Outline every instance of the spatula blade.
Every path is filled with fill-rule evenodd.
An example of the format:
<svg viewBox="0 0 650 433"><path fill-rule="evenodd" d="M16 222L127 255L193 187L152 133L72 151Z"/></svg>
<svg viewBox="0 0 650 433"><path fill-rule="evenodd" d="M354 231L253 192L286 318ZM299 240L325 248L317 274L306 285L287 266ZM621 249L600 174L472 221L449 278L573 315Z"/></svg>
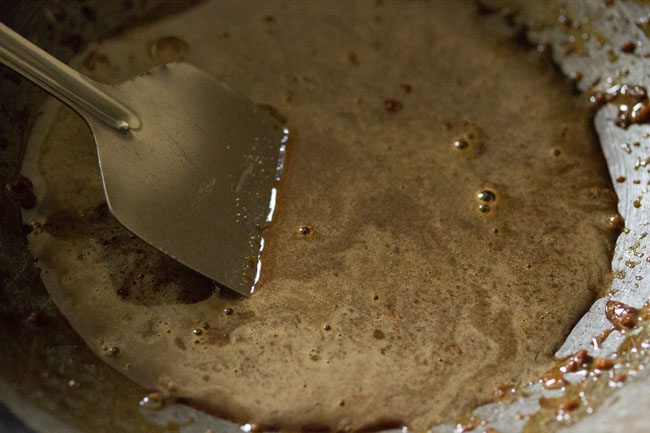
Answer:
<svg viewBox="0 0 650 433"><path fill-rule="evenodd" d="M140 129L122 133L107 127L86 115L96 140L104 187L109 207L115 216L125 227L144 240L180 262L238 293L248 296L254 291L261 270L260 254L264 246L262 231L272 217L276 194L275 186L282 168L288 131L268 112L205 73L189 65L180 63L166 65L115 87L101 86L109 93L132 108L143 122Z"/></svg>

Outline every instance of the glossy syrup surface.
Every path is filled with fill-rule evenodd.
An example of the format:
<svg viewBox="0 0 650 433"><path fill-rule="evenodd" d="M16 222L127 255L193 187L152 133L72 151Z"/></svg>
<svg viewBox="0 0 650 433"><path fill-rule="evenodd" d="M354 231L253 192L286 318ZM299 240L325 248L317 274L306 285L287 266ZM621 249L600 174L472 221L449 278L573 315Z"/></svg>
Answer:
<svg viewBox="0 0 650 433"><path fill-rule="evenodd" d="M540 56L521 47L499 20L478 15L470 4L442 1L410 3L357 2L347 6L317 2L268 2L255 5L236 1L204 3L186 12L127 32L90 48L82 62L83 71L102 81L116 82L176 57L201 67L260 104L268 104L285 117L292 133L283 180L279 186L275 221L266 231L260 284L252 299L241 299L215 289L211 282L175 264L126 232L105 211L92 141L84 125L73 114L62 110L35 156L39 173L31 173L39 203L33 216L43 227L29 236L33 250L46 270L43 278L55 302L93 351L136 382L165 396L181 397L232 420L285 429L355 429L408 424L417 431L450 419L491 398L504 383L521 384L550 367L553 352L608 280L614 232L609 226L616 202L599 149L592 134L587 104L570 95L569 87Z"/></svg>

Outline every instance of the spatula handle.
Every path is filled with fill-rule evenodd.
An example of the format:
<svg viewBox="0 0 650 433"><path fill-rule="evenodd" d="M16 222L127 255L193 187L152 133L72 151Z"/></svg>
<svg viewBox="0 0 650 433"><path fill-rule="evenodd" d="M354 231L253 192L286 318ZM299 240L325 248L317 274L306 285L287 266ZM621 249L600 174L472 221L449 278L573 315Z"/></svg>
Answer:
<svg viewBox="0 0 650 433"><path fill-rule="evenodd" d="M54 96L76 109L80 109L89 113L109 126L124 132L140 129L141 123L137 115L124 105L98 88L94 82L58 60L24 38L0 22L0 62L27 78Z"/></svg>

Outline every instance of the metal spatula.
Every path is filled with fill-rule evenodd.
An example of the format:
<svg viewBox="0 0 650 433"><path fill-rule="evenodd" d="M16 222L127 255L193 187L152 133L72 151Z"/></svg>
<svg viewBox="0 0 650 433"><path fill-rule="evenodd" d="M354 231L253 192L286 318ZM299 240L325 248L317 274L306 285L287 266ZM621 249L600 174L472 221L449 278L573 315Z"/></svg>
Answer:
<svg viewBox="0 0 650 433"><path fill-rule="evenodd" d="M76 72L0 23L0 61L72 107L86 120L94 135L107 203L114 216L133 233L178 261L242 295L249 295L254 291L261 269L260 254L264 246L261 231L273 217L276 195L275 185L281 172L288 131L268 113L220 82L188 64L167 64L116 86L100 84Z"/></svg>

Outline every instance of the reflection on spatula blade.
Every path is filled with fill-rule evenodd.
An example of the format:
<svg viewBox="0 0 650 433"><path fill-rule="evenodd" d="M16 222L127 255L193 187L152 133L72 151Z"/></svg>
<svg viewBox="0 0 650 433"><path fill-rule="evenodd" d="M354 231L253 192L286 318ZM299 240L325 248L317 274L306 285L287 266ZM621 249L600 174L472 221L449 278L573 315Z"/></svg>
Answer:
<svg viewBox="0 0 650 433"><path fill-rule="evenodd" d="M259 278L260 264L259 257L264 245L261 231L272 217L276 194L275 185L282 167L288 131L267 112L203 72L189 65L178 63L160 67L117 86L97 86L132 109L141 120L141 127L123 133L82 112L95 137L107 202L113 214L125 227L144 240L187 266L244 295L252 293Z"/></svg>

